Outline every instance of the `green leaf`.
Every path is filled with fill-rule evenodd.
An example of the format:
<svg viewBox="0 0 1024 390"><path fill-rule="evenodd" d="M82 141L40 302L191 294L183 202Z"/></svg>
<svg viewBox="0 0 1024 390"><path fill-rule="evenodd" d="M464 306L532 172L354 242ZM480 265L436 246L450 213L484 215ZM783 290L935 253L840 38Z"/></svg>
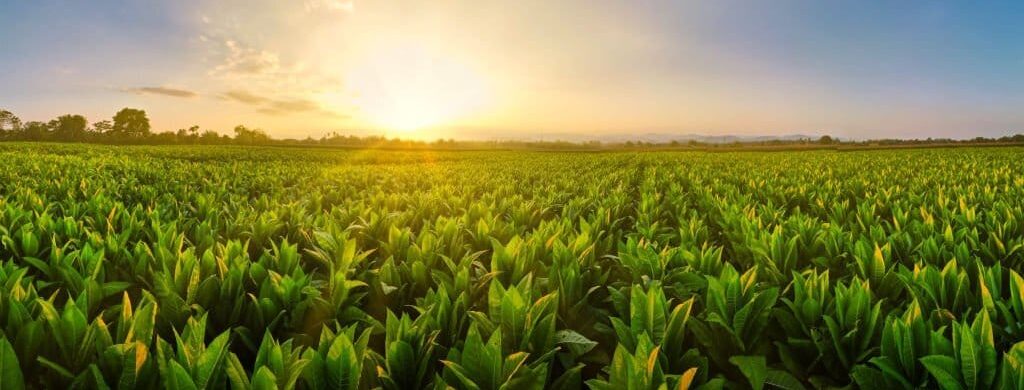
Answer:
<svg viewBox="0 0 1024 390"><path fill-rule="evenodd" d="M581 356L593 349L598 343L589 339L582 335L570 329L567 329L556 332L555 337L555 341L557 344L566 346L574 355Z"/></svg>
<svg viewBox="0 0 1024 390"><path fill-rule="evenodd" d="M24 380L18 359L11 345L6 337L0 337L0 384L2 384L4 389L21 390L25 388Z"/></svg>
<svg viewBox="0 0 1024 390"><path fill-rule="evenodd" d="M765 383L771 384L773 386L781 389L790 390L804 390L805 388L801 382L788 372L780 370L769 370L765 379Z"/></svg>
<svg viewBox="0 0 1024 390"><path fill-rule="evenodd" d="M965 326L958 326L959 335L959 361L964 385L969 389L975 389L979 388L978 377L981 364L973 335L969 328Z"/></svg>
<svg viewBox="0 0 1024 390"><path fill-rule="evenodd" d="M152 302L148 302L143 305L132 317L131 327L124 342L127 342L132 340L141 342L144 344L149 345L153 338L153 329L157 312L156 308L156 304ZM125 300L127 303L127 295Z"/></svg>
<svg viewBox="0 0 1024 390"><path fill-rule="evenodd" d="M247 375L245 368L234 353L230 353L227 359L226 373L233 389L237 389L246 390L251 388L252 386Z"/></svg>
<svg viewBox="0 0 1024 390"><path fill-rule="evenodd" d="M361 366L361 360L357 353L354 346L346 334L340 333L335 338L328 350L326 363L329 387L348 390L354 390L358 388L360 382Z"/></svg>
<svg viewBox="0 0 1024 390"><path fill-rule="evenodd" d="M177 362L172 360L169 362L170 376L165 379L165 385L168 389L175 390L198 390L187 370Z"/></svg>
<svg viewBox="0 0 1024 390"><path fill-rule="evenodd" d="M859 388L864 389L885 389L888 385L885 379L885 375L882 371L863 365L857 365L851 372L851 376Z"/></svg>
<svg viewBox="0 0 1024 390"><path fill-rule="evenodd" d="M480 388L470 377L469 372L464 368L458 364L447 360L443 360L442 362L445 366L456 378L465 388L473 390L479 390Z"/></svg>
<svg viewBox="0 0 1024 390"><path fill-rule="evenodd" d="M43 366L51 369L62 376L69 379L74 379L75 375L67 369L59 364L41 356L36 359Z"/></svg>
<svg viewBox="0 0 1024 390"><path fill-rule="evenodd" d="M896 381L906 388L914 388L914 386L905 378L903 373L893 364L891 360L883 356L870 359L870 362L881 370L885 377L889 380Z"/></svg>
<svg viewBox="0 0 1024 390"><path fill-rule="evenodd" d="M132 388L136 387L142 370L146 365L150 357L149 351L147 346L139 342L136 342L130 345L124 344L113 348L124 347L124 353L121 364L122 369L120 377L118 381L117 388Z"/></svg>
<svg viewBox="0 0 1024 390"><path fill-rule="evenodd" d="M223 363L228 353L227 349L230 332L226 331L215 338L201 355L196 363L196 367L195 384L200 388L205 388L212 378L221 372L220 367Z"/></svg>
<svg viewBox="0 0 1024 390"><path fill-rule="evenodd" d="M936 385L945 390L960 390L964 389L961 383L960 370L955 360L948 356L934 355L930 355L920 359L921 362L929 372L936 379Z"/></svg>
<svg viewBox="0 0 1024 390"><path fill-rule="evenodd" d="M517 352L506 357L503 362L502 367L501 377L510 380L516 378L519 371L525 364L528 354L524 352Z"/></svg>
<svg viewBox="0 0 1024 390"><path fill-rule="evenodd" d="M665 348L667 353L679 353L683 347L683 339L685 335L685 326L688 321L694 300L693 298L675 306L670 314L664 337L662 344Z"/></svg>
<svg viewBox="0 0 1024 390"><path fill-rule="evenodd" d="M98 367L94 364L90 364L88 368L75 379L71 386L73 388L86 388L98 390L109 390L110 388L106 383L104 378Z"/></svg>
<svg viewBox="0 0 1024 390"><path fill-rule="evenodd" d="M414 349L410 344L402 340L392 342L387 348L386 355L386 365L388 369L388 373L394 377L403 379L412 375L416 369L416 358Z"/></svg>
<svg viewBox="0 0 1024 390"><path fill-rule="evenodd" d="M273 372L266 366L261 366L253 377L251 390L278 390L277 379Z"/></svg>
<svg viewBox="0 0 1024 390"><path fill-rule="evenodd" d="M747 378L751 386L755 390L761 390L768 376L768 371L765 356L734 356L729 359L730 362L738 367L743 375Z"/></svg>

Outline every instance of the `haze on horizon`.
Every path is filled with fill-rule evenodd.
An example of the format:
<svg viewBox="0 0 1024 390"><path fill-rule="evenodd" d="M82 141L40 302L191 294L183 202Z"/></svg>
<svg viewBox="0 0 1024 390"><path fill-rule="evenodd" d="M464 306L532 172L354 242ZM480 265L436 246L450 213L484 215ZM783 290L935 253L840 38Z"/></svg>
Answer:
<svg viewBox="0 0 1024 390"><path fill-rule="evenodd" d="M92 122L107 118L123 106L145 109L158 132L196 125L226 133L236 124L262 128L274 137L318 137L329 131L422 138L527 137L538 134L693 133L711 135L829 134L849 138L899 138L1002 136L1024 128L1024 2L884 1L626 1L595 0L491 2L467 1L254 0L155 1L6 1L0 8L0 105L26 120L48 120L64 113L83 114Z"/></svg>

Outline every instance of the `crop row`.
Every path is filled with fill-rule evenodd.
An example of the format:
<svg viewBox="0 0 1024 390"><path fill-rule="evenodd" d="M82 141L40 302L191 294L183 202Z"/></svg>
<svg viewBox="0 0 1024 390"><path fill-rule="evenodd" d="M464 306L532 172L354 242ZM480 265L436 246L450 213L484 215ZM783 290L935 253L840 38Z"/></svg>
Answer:
<svg viewBox="0 0 1024 390"><path fill-rule="evenodd" d="M912 150L860 152L676 153L384 152L225 147L131 147L9 144L0 146L0 213L0 384L33 388L427 388L486 389L831 388L1024 388L1024 150L1013 148Z"/></svg>

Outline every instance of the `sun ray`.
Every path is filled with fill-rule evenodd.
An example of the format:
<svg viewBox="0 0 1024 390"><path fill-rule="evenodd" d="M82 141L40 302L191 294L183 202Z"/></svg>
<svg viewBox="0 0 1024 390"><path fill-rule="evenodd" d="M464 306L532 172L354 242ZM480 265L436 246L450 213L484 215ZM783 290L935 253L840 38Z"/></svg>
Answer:
<svg viewBox="0 0 1024 390"><path fill-rule="evenodd" d="M485 79L479 72L451 57L413 45L397 45L386 49L373 52L366 56L363 63L353 67L348 77L356 106L365 120L384 129L401 133L415 132L433 127L447 125L481 108L489 97Z"/></svg>

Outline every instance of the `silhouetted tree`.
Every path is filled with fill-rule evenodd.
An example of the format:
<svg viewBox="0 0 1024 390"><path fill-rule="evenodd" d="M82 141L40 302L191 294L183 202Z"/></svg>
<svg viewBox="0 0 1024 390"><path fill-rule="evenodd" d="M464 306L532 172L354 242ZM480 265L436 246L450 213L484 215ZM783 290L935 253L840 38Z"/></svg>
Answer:
<svg viewBox="0 0 1024 390"><path fill-rule="evenodd" d="M207 130L202 133L199 138L199 142L205 144L213 144L218 143L221 137L217 132L211 130Z"/></svg>
<svg viewBox="0 0 1024 390"><path fill-rule="evenodd" d="M83 140L86 134L86 130L88 123L85 117L80 115L69 115L61 115L56 119L50 121L48 125L53 132L54 139L60 141L68 141Z"/></svg>
<svg viewBox="0 0 1024 390"><path fill-rule="evenodd" d="M145 111L143 110L128 108L124 108L117 113L113 118L113 123L111 132L115 137L140 138L150 135L150 123Z"/></svg>
<svg viewBox="0 0 1024 390"><path fill-rule="evenodd" d="M25 140L36 141L47 140L49 133L49 128L46 123L35 121L30 121L22 125L21 133L19 138Z"/></svg>
<svg viewBox="0 0 1024 390"><path fill-rule="evenodd" d="M822 145L830 145L834 143L835 141L831 136L827 135L824 135L819 138L818 143Z"/></svg>
<svg viewBox="0 0 1024 390"><path fill-rule="evenodd" d="M246 145L265 144L270 141L270 137L264 132L258 129L249 129L242 125L238 125L234 129L235 134L234 141L239 144Z"/></svg>
<svg viewBox="0 0 1024 390"><path fill-rule="evenodd" d="M194 144L198 141L199 137L199 132L200 128L197 124L187 129L183 128L177 130L175 134L175 143L183 143Z"/></svg>
<svg viewBox="0 0 1024 390"><path fill-rule="evenodd" d="M99 135L106 134L111 132L113 128L112 122L108 120L104 120L93 123L92 128L93 132Z"/></svg>
<svg viewBox="0 0 1024 390"><path fill-rule="evenodd" d="M0 131L7 135L7 132L15 132L19 130L22 124L20 119L11 112L7 110L0 109Z"/></svg>

